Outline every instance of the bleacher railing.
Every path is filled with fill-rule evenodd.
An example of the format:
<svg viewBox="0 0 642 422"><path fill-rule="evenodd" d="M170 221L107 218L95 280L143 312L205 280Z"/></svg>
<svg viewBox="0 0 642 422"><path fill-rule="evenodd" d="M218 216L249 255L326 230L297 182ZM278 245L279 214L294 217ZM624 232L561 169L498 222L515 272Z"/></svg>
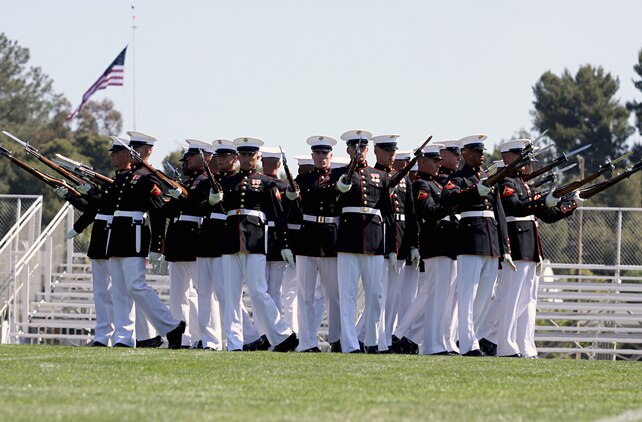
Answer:
<svg viewBox="0 0 642 422"><path fill-rule="evenodd" d="M45 297L51 292L55 274L60 266L70 267L73 255L73 241L65 239L65 235L68 229L73 223L73 207L66 203L23 255L17 262L14 271L11 275L10 294L1 315L6 315L8 323L8 338L2 338L3 342L17 343L21 333L27 333L30 314L30 306L39 293L44 293Z"/></svg>

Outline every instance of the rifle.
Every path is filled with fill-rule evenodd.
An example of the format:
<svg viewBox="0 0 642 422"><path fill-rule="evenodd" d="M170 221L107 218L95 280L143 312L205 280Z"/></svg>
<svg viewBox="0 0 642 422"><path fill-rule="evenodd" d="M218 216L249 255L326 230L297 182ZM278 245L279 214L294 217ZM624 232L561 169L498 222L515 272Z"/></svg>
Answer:
<svg viewBox="0 0 642 422"><path fill-rule="evenodd" d="M61 160L71 165L79 172L83 175L89 177L98 184L103 187L111 185L114 180L93 170L93 168L82 163L71 159L60 154L56 153L55 155Z"/></svg>
<svg viewBox="0 0 642 422"><path fill-rule="evenodd" d="M563 186L556 188L553 192L553 197L559 198L568 195L574 191L587 184L593 181L605 173L611 171L615 168L614 164L628 157L632 152L625 154L612 161L608 160L598 168L598 171L583 178L583 179L574 181L567 184Z"/></svg>
<svg viewBox="0 0 642 422"><path fill-rule="evenodd" d="M523 177L524 181L528 181L545 173L557 167L566 163L569 157L585 150L591 146L591 144L587 144L572 151L568 153L562 155L556 158L550 163L531 173Z"/></svg>
<svg viewBox="0 0 642 422"><path fill-rule="evenodd" d="M632 168L628 169L614 177L579 191L579 197L582 199L588 199L627 178L639 171L642 170L642 160L636 164Z"/></svg>
<svg viewBox="0 0 642 422"><path fill-rule="evenodd" d="M141 157L139 153L130 146L119 139L116 140L129 150L132 157L133 158L152 174L158 178L165 186L171 189L175 188L180 190L183 196L188 196L188 192L185 188L181 183L174 180L149 164Z"/></svg>
<svg viewBox="0 0 642 422"><path fill-rule="evenodd" d="M362 154L361 151L362 139L358 139L360 140L356 146L355 157L351 161L346 172L342 177L344 178L346 184L351 183L352 177L356 169L359 160Z"/></svg>
<svg viewBox="0 0 642 422"><path fill-rule="evenodd" d="M81 193L69 185L64 180L52 177L46 174L41 171L30 166L18 159L12 156L11 152L2 146L0 144L0 155L7 157L10 161L40 180L53 188L66 187L69 193L76 197L80 197Z"/></svg>
<svg viewBox="0 0 642 422"><path fill-rule="evenodd" d="M534 147L530 154L530 158L534 158L539 155L551 148L554 144L550 144L546 146L535 151ZM546 129L534 140L530 143L534 146L537 143L544 138L549 129ZM486 169L485 173L489 176L495 173L497 169L497 165L493 163L491 166ZM517 168L521 168L528 164L528 160L523 160Z"/></svg>
<svg viewBox="0 0 642 422"><path fill-rule="evenodd" d="M537 188L547 183L555 181L558 175L569 170L569 169L573 168L577 166L577 163L574 163L570 165L549 174L545 177L541 179L537 182L531 185L533 188Z"/></svg>
<svg viewBox="0 0 642 422"><path fill-rule="evenodd" d="M26 152L31 155L35 157L52 169L64 177L71 182L77 185L81 185L86 183L87 181L77 176L70 171L62 167L41 154L39 153L37 149L32 146L28 143L21 140L12 134L6 131L1 132L23 146Z"/></svg>
<svg viewBox="0 0 642 422"><path fill-rule="evenodd" d="M218 192L222 192L222 187L218 181L215 178L210 169L208 164L205 159L203 151L200 147L199 149L199 153L204 166L204 169L212 188L216 190Z"/></svg>
<svg viewBox="0 0 642 422"><path fill-rule="evenodd" d="M178 171L170 162L166 162L165 164L167 165L172 172L174 176L174 180L179 181L180 181L181 177L181 175ZM203 162L205 162L204 159Z"/></svg>
<svg viewBox="0 0 642 422"><path fill-rule="evenodd" d="M90 180L87 175L81 173L79 169L70 164L57 159L52 160L57 164L64 168L69 170L75 175L84 180L86 184L90 185L92 189L102 194L105 192L106 187L99 183L94 180Z"/></svg>
<svg viewBox="0 0 642 422"><path fill-rule="evenodd" d="M423 143L419 148L414 151L414 156L403 168L398 171L390 178L389 189L391 190L395 188L405 177L411 170L417 161L419 157L423 156L423 150L426 146L432 139L433 135L430 135Z"/></svg>
<svg viewBox="0 0 642 422"><path fill-rule="evenodd" d="M282 157L283 166L290 188L293 192L299 192L300 190L294 179L287 163L287 160L285 154L280 145L279 146L279 147ZM296 201L299 206L300 206L300 197L297 197Z"/></svg>
<svg viewBox="0 0 642 422"><path fill-rule="evenodd" d="M486 186L490 187L507 177L522 163L528 159L533 147L533 143L529 143L529 144L525 146L519 156L515 158L509 163L504 167L500 169L495 173L484 179L482 183Z"/></svg>

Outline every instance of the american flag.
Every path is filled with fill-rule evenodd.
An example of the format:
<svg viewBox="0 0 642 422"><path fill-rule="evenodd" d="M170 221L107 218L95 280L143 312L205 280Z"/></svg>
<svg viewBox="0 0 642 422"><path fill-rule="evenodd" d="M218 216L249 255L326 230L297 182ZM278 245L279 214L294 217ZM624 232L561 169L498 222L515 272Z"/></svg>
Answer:
<svg viewBox="0 0 642 422"><path fill-rule="evenodd" d="M124 79L124 66L127 47L125 47L111 64L107 68L94 84L83 94L81 104L70 114L65 118L68 120L72 119L80 110L82 106L86 103L95 92L99 90L105 89L109 86L122 86Z"/></svg>

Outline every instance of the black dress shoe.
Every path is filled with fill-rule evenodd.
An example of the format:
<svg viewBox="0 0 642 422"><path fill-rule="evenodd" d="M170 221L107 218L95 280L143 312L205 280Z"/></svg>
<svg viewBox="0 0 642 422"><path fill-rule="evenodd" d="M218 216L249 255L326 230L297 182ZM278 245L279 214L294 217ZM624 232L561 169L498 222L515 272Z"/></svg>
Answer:
<svg viewBox="0 0 642 422"><path fill-rule="evenodd" d="M428 355L435 356L446 356L450 355L450 352L446 351L441 351L443 352L439 352L430 354Z"/></svg>
<svg viewBox="0 0 642 422"><path fill-rule="evenodd" d="M191 346L189 345L182 345L181 344L180 349L191 349Z"/></svg>
<svg viewBox="0 0 642 422"><path fill-rule="evenodd" d="M112 346L115 348L130 348L132 347L125 344L121 343L117 343Z"/></svg>
<svg viewBox="0 0 642 422"><path fill-rule="evenodd" d="M177 327L166 334L168 342L168 349L180 349L182 341L182 336L185 331L186 327L186 323L181 320Z"/></svg>
<svg viewBox="0 0 642 422"><path fill-rule="evenodd" d="M227 351L231 352L240 352L243 350L239 349L234 349L230 350Z"/></svg>
<svg viewBox="0 0 642 422"><path fill-rule="evenodd" d="M266 335L262 335L259 340L260 340L259 345L258 343L257 350L260 351L268 351L271 346L271 345ZM297 346L298 344L298 338L297 340Z"/></svg>
<svg viewBox="0 0 642 422"><path fill-rule="evenodd" d="M361 354L365 352L359 349L355 349L357 350L354 350L348 353L351 354Z"/></svg>
<svg viewBox="0 0 642 422"><path fill-rule="evenodd" d="M484 338L483 338L479 340L479 342L480 350L489 356L496 356L497 352L497 345L494 343Z"/></svg>
<svg viewBox="0 0 642 422"><path fill-rule="evenodd" d="M359 348L364 354L365 352L365 344L363 342L359 341L358 344L359 342Z"/></svg>
<svg viewBox="0 0 642 422"><path fill-rule="evenodd" d="M392 335L391 340L392 346L396 346L394 345L400 341L400 340L396 335Z"/></svg>
<svg viewBox="0 0 642 422"><path fill-rule="evenodd" d="M212 347L204 347L206 348L202 348L202 350L209 351L216 351L218 350Z"/></svg>
<svg viewBox="0 0 642 422"><path fill-rule="evenodd" d="M330 352L335 353L341 353L342 351L341 343L340 340L335 341L337 342L330 343Z"/></svg>
<svg viewBox="0 0 642 422"><path fill-rule="evenodd" d="M515 353L517 354L507 355L503 355L497 357L514 358L519 358L524 357L519 353Z"/></svg>
<svg viewBox="0 0 642 422"><path fill-rule="evenodd" d="M98 341L95 341L90 344L90 347L107 347L107 345Z"/></svg>
<svg viewBox="0 0 642 422"><path fill-rule="evenodd" d="M317 347L314 347L301 351L303 353L319 353L322 351Z"/></svg>
<svg viewBox="0 0 642 422"><path fill-rule="evenodd" d="M159 335L155 337L150 339L149 339L138 341L136 341L136 348L156 348L160 347L163 343L163 338Z"/></svg>
<svg viewBox="0 0 642 422"><path fill-rule="evenodd" d="M470 357L482 357L487 355L482 351L478 349L474 349L476 350L472 350L464 354L463 356Z"/></svg>
<svg viewBox="0 0 642 422"><path fill-rule="evenodd" d="M453 351L449 351L446 353L450 356L459 356L459 353Z"/></svg>
<svg viewBox="0 0 642 422"><path fill-rule="evenodd" d="M401 354L418 354L419 348L418 344L417 344L411 340L404 336L399 342L400 346Z"/></svg>
<svg viewBox="0 0 642 422"><path fill-rule="evenodd" d="M299 341L294 331L288 338L279 344L274 347L273 352L287 352L294 351L298 345Z"/></svg>
<svg viewBox="0 0 642 422"><path fill-rule="evenodd" d="M270 345L269 341L265 335L262 335L260 338L252 342L243 345L243 351L264 351L269 349Z"/></svg>
<svg viewBox="0 0 642 422"><path fill-rule="evenodd" d="M199 349L203 349L203 345L202 340L199 340L194 347L194 348Z"/></svg>
<svg viewBox="0 0 642 422"><path fill-rule="evenodd" d="M365 352L368 354L379 354L378 346L365 346Z"/></svg>

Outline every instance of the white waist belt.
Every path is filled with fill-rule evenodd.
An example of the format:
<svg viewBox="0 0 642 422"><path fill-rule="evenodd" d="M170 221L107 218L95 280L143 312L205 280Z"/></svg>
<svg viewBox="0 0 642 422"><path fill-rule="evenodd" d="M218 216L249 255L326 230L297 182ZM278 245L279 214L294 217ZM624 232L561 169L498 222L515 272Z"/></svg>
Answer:
<svg viewBox="0 0 642 422"><path fill-rule="evenodd" d="M529 221L536 221L536 220L535 216L531 215L530 216L522 217L507 216L506 219L507 222Z"/></svg>
<svg viewBox="0 0 642 422"><path fill-rule="evenodd" d="M373 208L367 207L363 206L365 207L346 207L342 208L342 213L354 213L367 214L379 216L381 219L381 215L380 210Z"/></svg>
<svg viewBox="0 0 642 422"><path fill-rule="evenodd" d="M266 221L267 220L265 215L266 214L261 211L246 209L236 209L227 212L227 216L241 215L250 216L255 216L260 218L264 221Z"/></svg>
<svg viewBox="0 0 642 422"><path fill-rule="evenodd" d="M214 213L214 212L210 214L208 218L211 219L222 220L226 220L227 216L225 214L221 213Z"/></svg>
<svg viewBox="0 0 642 422"><path fill-rule="evenodd" d="M130 218L134 220L142 220L146 217L146 213L139 211L128 211L116 210L114 213L113 217L123 217Z"/></svg>
<svg viewBox="0 0 642 422"><path fill-rule="evenodd" d="M300 230L301 228L301 224L287 224L287 228L291 230Z"/></svg>
<svg viewBox="0 0 642 422"><path fill-rule="evenodd" d="M113 216L114 215L100 214L96 214L95 218L93 219L98 220L106 221L109 225L112 222Z"/></svg>
<svg viewBox="0 0 642 422"><path fill-rule="evenodd" d="M446 221L450 222L451 220L451 216L449 215L444 217L439 221ZM461 215L459 214L454 214L455 220L455 221L459 221L457 220L461 219Z"/></svg>
<svg viewBox="0 0 642 422"><path fill-rule="evenodd" d="M303 220L306 221L325 224L338 224L340 220L339 217L325 216L315 216L311 215L303 214Z"/></svg>
<svg viewBox="0 0 642 422"><path fill-rule="evenodd" d="M272 221L268 221L267 224L268 227L275 227L275 222Z"/></svg>
<svg viewBox="0 0 642 422"><path fill-rule="evenodd" d="M483 211L466 211L461 213L461 218L478 217L493 218L494 220L494 212L489 210L485 210Z"/></svg>
<svg viewBox="0 0 642 422"><path fill-rule="evenodd" d="M192 222L196 223L200 225L202 223L203 217L199 216L187 215L180 215L178 219L180 221L185 221Z"/></svg>

